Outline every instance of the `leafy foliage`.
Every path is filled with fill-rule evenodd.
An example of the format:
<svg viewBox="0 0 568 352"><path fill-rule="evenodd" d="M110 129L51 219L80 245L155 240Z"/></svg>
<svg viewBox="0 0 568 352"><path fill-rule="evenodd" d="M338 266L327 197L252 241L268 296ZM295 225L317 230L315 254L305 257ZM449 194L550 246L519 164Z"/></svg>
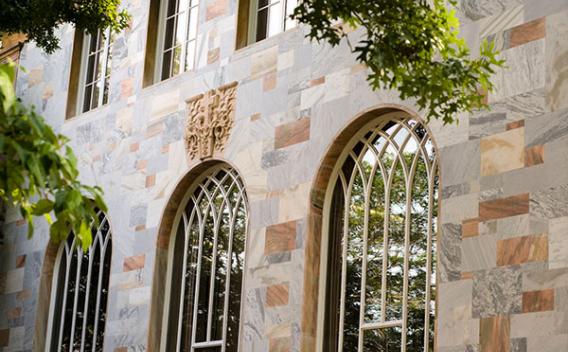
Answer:
<svg viewBox="0 0 568 352"><path fill-rule="evenodd" d="M96 33L98 29L107 28L117 32L127 27L129 16L125 10L119 10L120 0L3 0L0 9L0 33L23 33L27 35L28 39L36 42L38 46L48 53L52 53L59 48L59 40L53 31L62 23L73 23L77 27L85 30L92 34Z"/></svg>
<svg viewBox="0 0 568 352"><path fill-rule="evenodd" d="M50 126L34 110L26 107L16 98L14 90L15 64L0 64L0 199L7 204L19 207L21 214L28 224L28 236L33 234L33 216L44 216L50 224L50 236L57 242L65 240L72 230L85 250L91 243L90 221L96 221L95 208L106 211L106 206L102 198L101 188L83 185L78 180L78 172L76 166L76 158L70 147L66 146L67 138L54 132ZM51 216L52 211L55 216L55 222Z"/></svg>
<svg viewBox="0 0 568 352"><path fill-rule="evenodd" d="M314 40L328 42L332 45L338 45L343 38L347 38L347 27L355 28L362 27L365 34L354 46L350 41L351 49L357 56L357 60L371 69L368 79L374 89L399 89L401 99L415 99L419 107L427 111L427 118L441 119L445 124L453 122L456 114L463 111L470 112L487 106L479 89L490 92L493 88L490 78L496 68L504 65L503 61L498 59L493 45L485 41L481 44L479 58L471 58L467 44L458 35L459 22L453 9L448 8L445 0L375 0L371 1L337 0L304 0L299 3L292 16L300 22L310 26L309 37ZM449 0L450 5L455 6L455 0Z"/></svg>

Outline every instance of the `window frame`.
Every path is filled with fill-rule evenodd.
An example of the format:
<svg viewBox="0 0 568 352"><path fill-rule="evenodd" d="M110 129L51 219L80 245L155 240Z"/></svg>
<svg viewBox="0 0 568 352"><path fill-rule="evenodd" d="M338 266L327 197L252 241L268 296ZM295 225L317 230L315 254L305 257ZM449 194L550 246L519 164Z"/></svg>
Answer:
<svg viewBox="0 0 568 352"><path fill-rule="evenodd" d="M187 26L183 32L183 38L181 48L180 58L185 58L187 54L188 45L190 41L194 41L193 63L193 67L185 70L185 59L180 64L180 71L176 74L172 74L162 80L163 70L164 50L165 42L167 15L167 9L170 1L176 2L175 18L175 24L172 39L175 43L175 34L176 34L179 16L179 3L183 0L160 0L158 12L157 34L156 49L154 55L155 60L153 76L153 83L162 82L187 72L195 71L197 67L197 44L199 36L199 19L202 2L203 0L189 0L189 7L183 11L187 11ZM190 20L191 16L191 10L197 7L197 12L195 28L195 38L188 40L189 33L191 24Z"/></svg>
<svg viewBox="0 0 568 352"><path fill-rule="evenodd" d="M328 286L329 278L329 264L330 238L333 232L331 227L332 205L335 193L335 188L339 177L339 173L347 158L354 148L364 136L372 130L383 129L393 120L400 120L406 118L412 119L426 127L428 126L421 120L405 112L399 111L384 114L373 118L368 122L364 124L352 135L347 143L343 147L342 151L336 159L326 187L323 203L319 265L319 280L318 285L316 325L315 351L324 351L325 341L327 337L326 331L327 325L326 316L329 311L327 307ZM436 249L431 258L431 268L436 268L435 277L436 289L440 283L439 276L438 256L440 225L439 220L437 220L435 230L432 234L432 241L437 242ZM435 168L439 178L440 175L440 167L438 150L430 130L427 129L431 141L436 155ZM439 295L436 295L434 306L434 326L437 326L438 311L438 299ZM440 192L437 201L437 208L438 218L440 217L441 201ZM437 334L437 330L435 327L433 336L434 342L434 348L436 348ZM343 245L339 246L342 250Z"/></svg>
<svg viewBox="0 0 568 352"><path fill-rule="evenodd" d="M293 0L276 0L275 2L282 3L282 13L280 31L272 35L268 35L268 28L271 24L267 21L267 33L266 37L260 40L257 40L258 24L258 13L260 12L259 5L261 0L250 0L248 16L248 22L247 39L248 45L265 40L272 37L285 32L289 30L297 27L297 21L293 21L294 25L287 28L287 20L290 13L288 13L288 1L295 1ZM270 7L276 5L270 2L273 0L269 0L269 3L261 9L269 9L270 14ZM270 20L270 16L268 14L268 21ZM296 0L297 3L302 0Z"/></svg>
<svg viewBox="0 0 568 352"><path fill-rule="evenodd" d="M86 86L89 85L96 86L96 80L87 83L88 68L90 52L90 45L89 45L93 35L85 31L82 32L82 40L80 60L79 64L80 68L79 72L77 106L76 107L75 116L95 110L109 103L110 99L110 82L109 85L107 102L104 101L105 84L110 81L110 73L107 78L107 66L112 64L112 57L111 57L111 62L108 61L113 45L113 34L110 28L104 30L104 39L103 48L101 53L103 57L102 59L105 64L103 66L102 75L100 81L102 85L102 91L98 98L96 106L92 107L92 95L93 89L91 92L91 102L88 109L84 110ZM93 76L94 79L95 77L97 66L97 62L95 62ZM103 33L100 29L97 32L97 36ZM96 51L99 51L98 46Z"/></svg>
<svg viewBox="0 0 568 352"><path fill-rule="evenodd" d="M179 203L176 212L170 231L166 265L165 286L163 302L164 309L162 317L157 319L162 319L159 348L159 352L168 352L168 329L170 319L179 319L179 317L171 315L172 311L172 283L174 279L174 273L173 266L175 262L177 233L180 222L191 197L207 178L221 170L229 168L240 178L244 192L243 197L243 201L246 211L246 215L244 239L244 257L242 282L240 291L241 297L239 312L239 326L237 350L240 351L243 338L243 330L245 298L245 290L247 278L248 262L248 243L250 219L250 209L246 192L246 187L239 171L231 165L224 163L211 166L203 171L199 176L195 178ZM194 289L199 290L199 286Z"/></svg>

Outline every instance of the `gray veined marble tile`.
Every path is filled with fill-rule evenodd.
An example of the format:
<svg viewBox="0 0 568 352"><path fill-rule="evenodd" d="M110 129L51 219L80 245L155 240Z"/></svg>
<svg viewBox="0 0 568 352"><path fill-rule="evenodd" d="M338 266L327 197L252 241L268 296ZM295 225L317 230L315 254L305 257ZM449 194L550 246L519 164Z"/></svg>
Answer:
<svg viewBox="0 0 568 352"><path fill-rule="evenodd" d="M520 313L522 309L522 277L521 273L517 268L511 267L494 269L476 272L473 277L473 317L486 317L498 315Z"/></svg>

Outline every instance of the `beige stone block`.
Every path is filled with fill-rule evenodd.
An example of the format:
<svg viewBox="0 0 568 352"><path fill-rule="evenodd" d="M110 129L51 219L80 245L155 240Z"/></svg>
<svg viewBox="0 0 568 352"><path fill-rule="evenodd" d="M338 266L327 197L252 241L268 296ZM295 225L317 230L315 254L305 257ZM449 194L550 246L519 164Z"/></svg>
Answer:
<svg viewBox="0 0 568 352"><path fill-rule="evenodd" d="M472 300L472 280L460 280L440 284L438 290L438 301L445 303L438 305L437 319L440 321L465 321L472 318L471 310Z"/></svg>
<svg viewBox="0 0 568 352"><path fill-rule="evenodd" d="M180 103L180 92L177 88L169 92L154 96L151 103L151 120L155 120L177 111Z"/></svg>
<svg viewBox="0 0 568 352"><path fill-rule="evenodd" d="M539 336L546 336L553 335L554 331L555 316L555 312L534 312L536 313L515 314L511 315L511 338L515 338Z"/></svg>
<svg viewBox="0 0 568 352"><path fill-rule="evenodd" d="M285 52L278 55L277 62L277 70L280 71L293 67L295 61L294 58L294 50L290 50Z"/></svg>
<svg viewBox="0 0 568 352"><path fill-rule="evenodd" d="M280 198L279 207L279 221L283 222L300 219L307 216L308 212L307 212L309 196L311 187L311 183L304 183L296 186L283 192Z"/></svg>
<svg viewBox="0 0 568 352"><path fill-rule="evenodd" d="M308 109L308 108L312 107L318 103L322 101L326 94L326 90L325 85L319 85L306 89L301 92L301 98L300 106L302 110Z"/></svg>
<svg viewBox="0 0 568 352"><path fill-rule="evenodd" d="M4 289L5 294L18 292L23 290L24 276L24 268L20 268L6 272L6 279Z"/></svg>
<svg viewBox="0 0 568 352"><path fill-rule="evenodd" d="M558 218L550 219L549 224L549 269L568 268L568 217L562 217Z"/></svg>
<svg viewBox="0 0 568 352"><path fill-rule="evenodd" d="M441 223L460 223L464 220L478 217L479 203L478 199L479 195L478 193L473 193L465 195L446 199L443 200L443 204L441 207Z"/></svg>
<svg viewBox="0 0 568 352"><path fill-rule="evenodd" d="M256 79L269 72L277 69L278 55L278 49L277 45L272 47L258 53L253 54L251 58L251 73L252 79Z"/></svg>
<svg viewBox="0 0 568 352"><path fill-rule="evenodd" d="M568 107L568 20L568 11L564 11L547 17L546 24L546 30L547 34L546 43L546 81L547 103L552 111L559 110Z"/></svg>
<svg viewBox="0 0 568 352"><path fill-rule="evenodd" d="M450 346L455 346L473 344L477 344L479 341L479 319L469 319L464 321L446 321L438 320L437 338L439 347Z"/></svg>
<svg viewBox="0 0 568 352"><path fill-rule="evenodd" d="M152 287L147 286L143 287L135 288L129 291L129 304L132 305L141 305L146 304L150 301L151 293L151 288Z"/></svg>
<svg viewBox="0 0 568 352"><path fill-rule="evenodd" d="M518 128L481 139L480 143L481 165L481 175L484 176L494 175L508 171L524 167L524 128Z"/></svg>
<svg viewBox="0 0 568 352"><path fill-rule="evenodd" d="M117 110L116 119L116 127L121 131L126 133L130 132L132 128L133 112L132 108L125 108L118 111Z"/></svg>
<svg viewBox="0 0 568 352"><path fill-rule="evenodd" d="M350 87L351 69L347 68L337 72L330 74L325 77L325 94L323 102L327 102L344 97L348 95L350 91Z"/></svg>
<svg viewBox="0 0 568 352"><path fill-rule="evenodd" d="M266 198L268 179L265 171L258 167L259 160L261 160L263 151L263 143L261 140L260 142L252 143L245 149L237 153L234 157L228 160L233 160L233 163L241 175L245 183L245 187L247 191L247 195L250 201Z"/></svg>
<svg viewBox="0 0 568 352"><path fill-rule="evenodd" d="M527 338L527 351L550 352L554 352L565 351L568 347L568 334L561 334L563 335L548 336L532 338Z"/></svg>
<svg viewBox="0 0 568 352"><path fill-rule="evenodd" d="M506 67L498 69L492 79L496 89L489 96L489 103L494 103L502 100L506 98L533 91L545 87L545 39L540 39L502 52L499 57L506 61Z"/></svg>
<svg viewBox="0 0 568 352"><path fill-rule="evenodd" d="M519 25L523 23L523 7L524 6L520 5L491 16L486 17L478 21L480 30L480 37L483 38L491 34L494 34L509 28Z"/></svg>

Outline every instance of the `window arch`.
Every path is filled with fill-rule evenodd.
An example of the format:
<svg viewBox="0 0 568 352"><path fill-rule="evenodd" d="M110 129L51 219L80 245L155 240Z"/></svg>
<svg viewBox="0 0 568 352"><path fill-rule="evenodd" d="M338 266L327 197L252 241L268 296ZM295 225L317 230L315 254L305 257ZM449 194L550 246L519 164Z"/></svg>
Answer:
<svg viewBox="0 0 568 352"><path fill-rule="evenodd" d="M327 238L324 243L322 262L325 292L321 345L325 351L433 351L435 302L435 236L437 224L438 163L433 142L423 124L402 113L393 113L373 121L360 130L338 159L328 189L324 210Z"/></svg>
<svg viewBox="0 0 568 352"><path fill-rule="evenodd" d="M247 221L247 201L242 181L234 169L224 164L209 169L189 190L178 211L172 230L173 241L170 245L169 276L169 304L166 304L165 321L165 351L201 351L205 352L237 351L238 347L241 304L241 295L244 266L245 244Z"/></svg>
<svg viewBox="0 0 568 352"><path fill-rule="evenodd" d="M105 327L107 312L107 303L112 250L111 231L109 222L106 216L102 211L97 211L98 223L93 223L91 228L92 238L92 243L87 251L83 251L72 234L60 246L55 264L51 297L50 315L46 348L51 351L99 351L103 349Z"/></svg>

